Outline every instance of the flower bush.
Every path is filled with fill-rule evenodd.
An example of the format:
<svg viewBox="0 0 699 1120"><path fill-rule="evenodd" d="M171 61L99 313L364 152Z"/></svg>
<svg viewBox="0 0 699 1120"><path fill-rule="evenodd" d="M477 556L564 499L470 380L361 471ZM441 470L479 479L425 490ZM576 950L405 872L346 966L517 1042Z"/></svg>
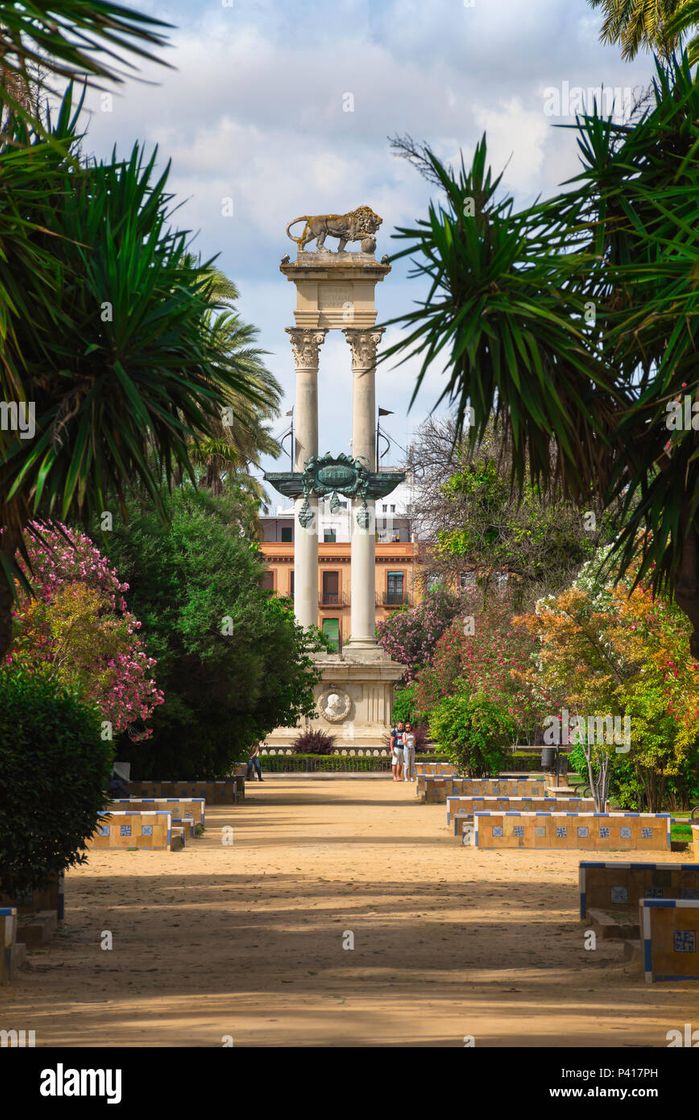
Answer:
<svg viewBox="0 0 699 1120"><path fill-rule="evenodd" d="M29 567L22 565L36 596L24 595L14 615L13 643L5 661L31 670L41 667L62 684L70 686L85 702L96 704L105 721L109 721L115 734L127 730L133 739L147 738L152 732L143 726L164 698L152 677L156 661L146 653L138 632L142 625L128 609L124 595L129 586L120 581L115 571L87 535L64 525L34 523L27 544Z"/></svg>
<svg viewBox="0 0 699 1120"><path fill-rule="evenodd" d="M472 622L466 626L463 615L455 618L437 643L431 665L418 672L415 683L414 705L418 711L427 713L431 728L431 712L440 701L456 692L471 694L481 693L502 707L516 722L520 739L528 741L538 719L529 684L522 680L520 674L529 667L529 660L535 645L535 638L514 625L511 612L506 602L493 599L480 613L466 616Z"/></svg>
<svg viewBox="0 0 699 1120"><path fill-rule="evenodd" d="M623 788L628 807L662 808L668 798L687 803L695 786L699 740L699 663L689 655L690 623L673 602L653 595L645 582L632 588L632 579L614 584L600 576L603 553L590 565L586 565L576 583L558 596L540 600L534 613L517 619L515 624L536 639L535 657L520 677L542 712L555 713L562 705L584 717L614 715L631 718L631 745L628 754L587 743L593 775L608 764L611 791Z"/></svg>
<svg viewBox="0 0 699 1120"><path fill-rule="evenodd" d="M453 619L463 611L463 605L460 597L441 589L427 594L421 603L414 607L397 611L377 624L377 637L384 651L396 661L406 666L404 683L408 684L413 681L419 669L430 664L438 641Z"/></svg>

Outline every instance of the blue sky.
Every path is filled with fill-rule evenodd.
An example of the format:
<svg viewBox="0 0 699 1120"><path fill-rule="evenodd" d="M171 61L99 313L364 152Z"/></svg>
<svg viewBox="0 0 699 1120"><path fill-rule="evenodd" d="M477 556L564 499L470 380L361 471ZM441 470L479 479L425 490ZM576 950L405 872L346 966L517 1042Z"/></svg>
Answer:
<svg viewBox="0 0 699 1120"><path fill-rule="evenodd" d="M391 230L424 214L431 189L412 167L392 154L386 137L406 133L430 143L443 158L454 158L462 148L468 160L479 135L487 132L492 163L498 171L508 161L503 184L522 203L551 190L577 170L574 133L552 127L571 120L546 113L547 88L645 87L653 70L649 55L624 64L617 49L598 44L599 15L583 0L402 0L132 0L139 8L175 24L165 56L175 69L145 67L142 73L156 85L130 80L114 98L109 112L95 91L87 98L91 116L86 148L106 157L115 143L122 154L138 139L172 160L171 187L182 202L177 224L197 232L195 246L206 256L219 255L219 265L240 286L242 315L257 326L270 364L293 403L293 363L284 327L292 324L293 288L277 270L282 256L295 250L284 234L287 222L297 214L346 211L366 202L384 217L376 255L392 252ZM321 350L320 386L321 450L347 450L350 433L350 354L343 337L332 333ZM380 367L377 402L394 412L388 428L404 447L439 396L441 371L433 369L411 413L407 412L416 369L407 364L399 369ZM401 264L376 290L380 320L408 310L421 291ZM222 215L224 198L233 199L233 216ZM351 93L354 111L345 111Z"/></svg>

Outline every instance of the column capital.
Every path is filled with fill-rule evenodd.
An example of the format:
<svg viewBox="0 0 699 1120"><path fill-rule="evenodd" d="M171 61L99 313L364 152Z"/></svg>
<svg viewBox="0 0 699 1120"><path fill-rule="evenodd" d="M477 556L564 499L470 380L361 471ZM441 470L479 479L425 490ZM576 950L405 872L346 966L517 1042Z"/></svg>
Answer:
<svg viewBox="0 0 699 1120"><path fill-rule="evenodd" d="M289 335L296 368L317 368L319 361L319 350L327 334L327 329L296 327L286 327L286 331Z"/></svg>
<svg viewBox="0 0 699 1120"><path fill-rule="evenodd" d="M376 363L376 351L384 332L384 328L344 328L343 332L350 346L352 353L352 368L362 368L366 369L374 367Z"/></svg>

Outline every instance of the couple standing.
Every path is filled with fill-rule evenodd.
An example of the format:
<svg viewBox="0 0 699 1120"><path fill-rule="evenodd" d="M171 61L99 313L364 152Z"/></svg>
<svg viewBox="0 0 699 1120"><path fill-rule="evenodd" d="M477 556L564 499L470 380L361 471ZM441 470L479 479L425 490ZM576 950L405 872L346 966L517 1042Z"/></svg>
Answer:
<svg viewBox="0 0 699 1120"><path fill-rule="evenodd" d="M411 724L399 721L391 731L392 771L394 781L415 781L415 752L416 740Z"/></svg>

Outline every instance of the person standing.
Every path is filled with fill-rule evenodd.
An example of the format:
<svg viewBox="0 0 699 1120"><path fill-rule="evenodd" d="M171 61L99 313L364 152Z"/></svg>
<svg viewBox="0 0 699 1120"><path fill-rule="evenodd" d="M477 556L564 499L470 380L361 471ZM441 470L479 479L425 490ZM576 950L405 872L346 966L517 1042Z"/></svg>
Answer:
<svg viewBox="0 0 699 1120"><path fill-rule="evenodd" d="M404 758L403 765L404 781L415 781L415 757L416 739L411 723L406 723L403 738L403 754Z"/></svg>
<svg viewBox="0 0 699 1120"><path fill-rule="evenodd" d="M403 771L403 747L404 725L402 721L398 721L396 726L391 733L392 759L393 781L399 781L402 779Z"/></svg>
<svg viewBox="0 0 699 1120"><path fill-rule="evenodd" d="M253 780L253 772L256 773L259 781L263 781L261 768L260 749L259 743L250 750L247 766L246 780Z"/></svg>

